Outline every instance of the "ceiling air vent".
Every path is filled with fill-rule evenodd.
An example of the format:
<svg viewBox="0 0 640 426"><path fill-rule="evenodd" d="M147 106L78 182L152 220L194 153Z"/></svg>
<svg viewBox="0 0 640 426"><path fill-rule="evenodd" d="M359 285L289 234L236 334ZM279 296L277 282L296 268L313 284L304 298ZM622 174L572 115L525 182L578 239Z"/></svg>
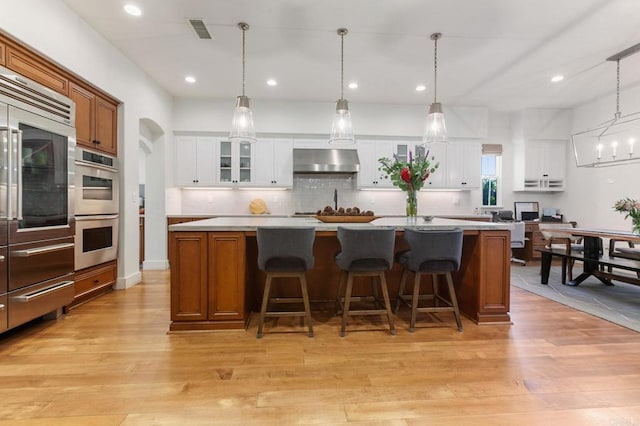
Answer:
<svg viewBox="0 0 640 426"><path fill-rule="evenodd" d="M199 19L188 19L188 21L194 30L197 36L201 39L212 39L211 35L207 29L205 24L203 20Z"/></svg>

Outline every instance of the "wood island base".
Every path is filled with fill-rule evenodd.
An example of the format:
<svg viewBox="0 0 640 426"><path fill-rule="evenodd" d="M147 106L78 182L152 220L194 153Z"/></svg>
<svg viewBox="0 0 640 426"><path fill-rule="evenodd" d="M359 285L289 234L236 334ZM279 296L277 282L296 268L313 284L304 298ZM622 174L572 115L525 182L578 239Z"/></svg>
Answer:
<svg viewBox="0 0 640 426"><path fill-rule="evenodd" d="M258 311L265 278L263 273L257 269L257 245L254 231L204 232L181 231L170 232L171 296L171 332L246 329L252 312ZM477 324L512 324L509 313L510 281L510 234L508 230L494 229L483 230L465 229L461 269L453 275L460 311ZM340 272L334 262L333 257L340 247L335 230L317 230L314 246L315 265L307 274L310 300L314 303L334 301ZM401 269L397 264L387 274L390 296L394 299L400 278ZM296 291L297 286L281 281L274 282L272 291L283 296L292 296L291 291ZM402 230L397 230L395 251L407 248ZM354 287L354 294L359 287L369 289L369 284L364 277Z"/></svg>

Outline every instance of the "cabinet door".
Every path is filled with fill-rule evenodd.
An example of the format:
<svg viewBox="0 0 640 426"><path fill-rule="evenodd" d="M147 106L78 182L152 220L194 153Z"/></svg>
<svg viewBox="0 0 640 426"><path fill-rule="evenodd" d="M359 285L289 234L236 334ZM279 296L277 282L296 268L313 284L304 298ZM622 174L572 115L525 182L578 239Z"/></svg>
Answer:
<svg viewBox="0 0 640 426"><path fill-rule="evenodd" d="M471 189L480 187L481 175L481 145L477 143L451 143L446 147L447 169L447 187L454 188Z"/></svg>
<svg viewBox="0 0 640 426"><path fill-rule="evenodd" d="M197 185L198 181L197 168L197 141L195 136L177 136L175 139L175 155L176 161L175 165L176 177L176 184L179 186L192 186Z"/></svg>
<svg viewBox="0 0 640 426"><path fill-rule="evenodd" d="M217 175L217 182L223 185L228 184L242 186L248 186L254 182L253 169L254 156L253 153L253 145L247 142L235 143L225 140L219 141L219 149Z"/></svg>
<svg viewBox="0 0 640 426"><path fill-rule="evenodd" d="M171 257L171 321L199 321L207 319L207 295L208 290L207 285L207 232L172 232L169 240Z"/></svg>
<svg viewBox="0 0 640 426"><path fill-rule="evenodd" d="M6 64L5 55L6 50L6 46L4 43L0 42L0 65L4 66Z"/></svg>
<svg viewBox="0 0 640 426"><path fill-rule="evenodd" d="M69 84L68 79L58 72L52 66L45 63L28 53L7 45L6 54L6 67L18 73L49 88L66 96L68 95Z"/></svg>
<svg viewBox="0 0 640 426"><path fill-rule="evenodd" d="M96 98L93 93L73 83L70 83L69 94L70 98L75 102L76 108L76 118L75 122L76 132L76 140L77 144L92 148L95 147L93 143L95 131L95 126L94 115Z"/></svg>
<svg viewBox="0 0 640 426"><path fill-rule="evenodd" d="M243 233L234 233L230 232L218 233L211 232L208 236L208 320L232 320L243 319L245 315L245 285L245 238Z"/></svg>
<svg viewBox="0 0 640 426"><path fill-rule="evenodd" d="M545 143L545 151L543 167L543 175L546 174L548 179L560 180L564 179L565 175L566 149L566 145L564 141L551 141Z"/></svg>
<svg viewBox="0 0 640 426"><path fill-rule="evenodd" d="M216 184L216 163L217 139L213 137L197 137L196 142L195 165L198 186L212 186Z"/></svg>
<svg viewBox="0 0 640 426"><path fill-rule="evenodd" d="M542 179L544 174L545 150L545 144L538 142L526 142L524 149L525 155L524 159L525 175L525 179Z"/></svg>
<svg viewBox="0 0 640 426"><path fill-rule="evenodd" d="M217 140L212 137L178 136L175 140L176 156L176 184L179 186L213 186L216 182L216 154Z"/></svg>
<svg viewBox="0 0 640 426"><path fill-rule="evenodd" d="M443 143L434 143L429 145L425 148L431 164L439 164L439 165L435 172L429 176L425 183L424 189L439 189L447 187L447 160L446 156L447 150L447 145Z"/></svg>
<svg viewBox="0 0 640 426"><path fill-rule="evenodd" d="M289 139L274 139L268 140L262 139L253 146L255 160L253 171L253 182L256 186L265 187L292 187L293 181L293 160L292 141Z"/></svg>
<svg viewBox="0 0 640 426"><path fill-rule="evenodd" d="M393 158L394 153L394 143L390 141L366 140L358 142L357 147L358 155L360 163L360 170L358 174L358 187L368 188L392 188L393 186L390 179L386 178L384 173L379 170L380 164L378 160L383 157Z"/></svg>
<svg viewBox="0 0 640 426"><path fill-rule="evenodd" d="M100 97L96 97L95 110L95 138L96 148L109 153L116 155L117 151L117 106Z"/></svg>
<svg viewBox="0 0 640 426"><path fill-rule="evenodd" d="M284 187L291 188L293 185L293 149L291 140L285 139L287 140L275 140L273 146L273 177L274 185L278 187ZM258 155L256 158L261 159Z"/></svg>

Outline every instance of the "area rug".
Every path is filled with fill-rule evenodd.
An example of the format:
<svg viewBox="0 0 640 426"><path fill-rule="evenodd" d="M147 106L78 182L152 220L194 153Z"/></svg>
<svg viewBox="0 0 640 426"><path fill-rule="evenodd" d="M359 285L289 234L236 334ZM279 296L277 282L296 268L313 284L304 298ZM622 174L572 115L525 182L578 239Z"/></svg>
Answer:
<svg viewBox="0 0 640 426"><path fill-rule="evenodd" d="M606 286L594 277L590 277L578 286L573 287L561 284L561 277L560 266L552 266L548 285L540 284L540 266L521 266L513 265L511 269L511 284L517 287L573 308L607 320L633 330L640 332L640 286L614 281L614 286ZM579 273L579 268L574 268L574 272Z"/></svg>

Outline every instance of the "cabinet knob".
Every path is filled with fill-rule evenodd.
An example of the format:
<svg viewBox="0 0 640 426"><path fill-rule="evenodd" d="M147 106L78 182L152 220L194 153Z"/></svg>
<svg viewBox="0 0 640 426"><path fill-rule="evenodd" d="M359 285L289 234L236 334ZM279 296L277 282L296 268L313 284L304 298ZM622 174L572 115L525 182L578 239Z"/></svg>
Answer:
<svg viewBox="0 0 640 426"><path fill-rule="evenodd" d="M93 142L92 140L93 144L98 145L101 143L99 140L93 140Z"/></svg>

